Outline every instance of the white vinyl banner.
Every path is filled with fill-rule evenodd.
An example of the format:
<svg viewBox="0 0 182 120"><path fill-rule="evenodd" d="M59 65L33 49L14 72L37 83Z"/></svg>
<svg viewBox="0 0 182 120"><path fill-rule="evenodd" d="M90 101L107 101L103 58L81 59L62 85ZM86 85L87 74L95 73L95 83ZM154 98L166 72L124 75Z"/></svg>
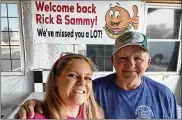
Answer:
<svg viewBox="0 0 182 120"><path fill-rule="evenodd" d="M32 19L33 43L50 43L73 44L114 44L114 40L120 35L127 31L141 31L139 23L140 11L140 1L31 1L32 11L31 10Z"/></svg>

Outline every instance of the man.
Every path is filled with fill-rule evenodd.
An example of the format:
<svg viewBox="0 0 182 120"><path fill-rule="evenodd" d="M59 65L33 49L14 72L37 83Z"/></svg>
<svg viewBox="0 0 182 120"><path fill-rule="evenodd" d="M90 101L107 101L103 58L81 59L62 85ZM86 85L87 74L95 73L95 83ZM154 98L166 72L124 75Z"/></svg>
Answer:
<svg viewBox="0 0 182 120"><path fill-rule="evenodd" d="M156 82L149 78L144 76L143 75L147 68L149 67L151 59L150 60L148 45L146 36L140 33L136 32L127 32L120 36L116 39L112 57L112 62L115 69L116 73L103 77L95 79L93 82L94 91L96 99L100 104L103 108L105 113L105 117L111 119L177 119L177 107L174 94L170 90L170 89L165 86L161 84ZM33 114L35 104L40 104L40 102L36 103L36 101L31 100L25 103L26 109L30 109L28 113ZM23 115L25 119L26 114L25 109L23 105L19 111L19 117Z"/></svg>

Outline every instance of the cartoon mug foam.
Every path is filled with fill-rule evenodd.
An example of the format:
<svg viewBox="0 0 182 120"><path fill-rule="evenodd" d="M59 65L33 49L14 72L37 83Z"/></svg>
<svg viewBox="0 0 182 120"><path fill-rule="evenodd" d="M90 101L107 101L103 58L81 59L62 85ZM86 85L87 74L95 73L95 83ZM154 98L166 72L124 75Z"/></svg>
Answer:
<svg viewBox="0 0 182 120"><path fill-rule="evenodd" d="M104 28L106 32L107 35L111 38L115 39L119 36L125 32L129 31L131 29L132 25L134 29L138 29L139 20L138 22L139 16L137 16L138 12L138 9L136 5L133 5L133 16L131 19L129 12L125 9L121 7L118 6L112 7L106 12L105 19L106 23Z"/></svg>

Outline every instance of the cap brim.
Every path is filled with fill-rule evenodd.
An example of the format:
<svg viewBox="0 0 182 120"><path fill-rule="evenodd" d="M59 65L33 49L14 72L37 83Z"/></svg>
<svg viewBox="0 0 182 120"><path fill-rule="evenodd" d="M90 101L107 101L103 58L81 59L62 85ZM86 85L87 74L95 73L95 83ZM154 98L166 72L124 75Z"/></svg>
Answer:
<svg viewBox="0 0 182 120"><path fill-rule="evenodd" d="M113 55L122 48L126 46L131 46L132 45L137 46L143 48L147 53L148 51L149 50L139 44L135 43L129 43L131 44L127 44L120 47L116 50L113 52Z"/></svg>

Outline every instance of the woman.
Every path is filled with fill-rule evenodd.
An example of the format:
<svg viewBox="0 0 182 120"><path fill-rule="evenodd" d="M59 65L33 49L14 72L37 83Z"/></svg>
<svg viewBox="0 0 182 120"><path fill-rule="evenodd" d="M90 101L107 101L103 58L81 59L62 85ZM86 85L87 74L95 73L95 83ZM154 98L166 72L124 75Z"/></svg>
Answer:
<svg viewBox="0 0 182 120"><path fill-rule="evenodd" d="M104 118L103 111L96 102L94 98L92 84L92 74L96 67L90 59L84 56L79 54L67 53L62 53L60 57L55 63L52 68L49 74L45 98L43 104L43 115L36 113L35 112L34 119L40 118L63 119L100 119Z"/></svg>

